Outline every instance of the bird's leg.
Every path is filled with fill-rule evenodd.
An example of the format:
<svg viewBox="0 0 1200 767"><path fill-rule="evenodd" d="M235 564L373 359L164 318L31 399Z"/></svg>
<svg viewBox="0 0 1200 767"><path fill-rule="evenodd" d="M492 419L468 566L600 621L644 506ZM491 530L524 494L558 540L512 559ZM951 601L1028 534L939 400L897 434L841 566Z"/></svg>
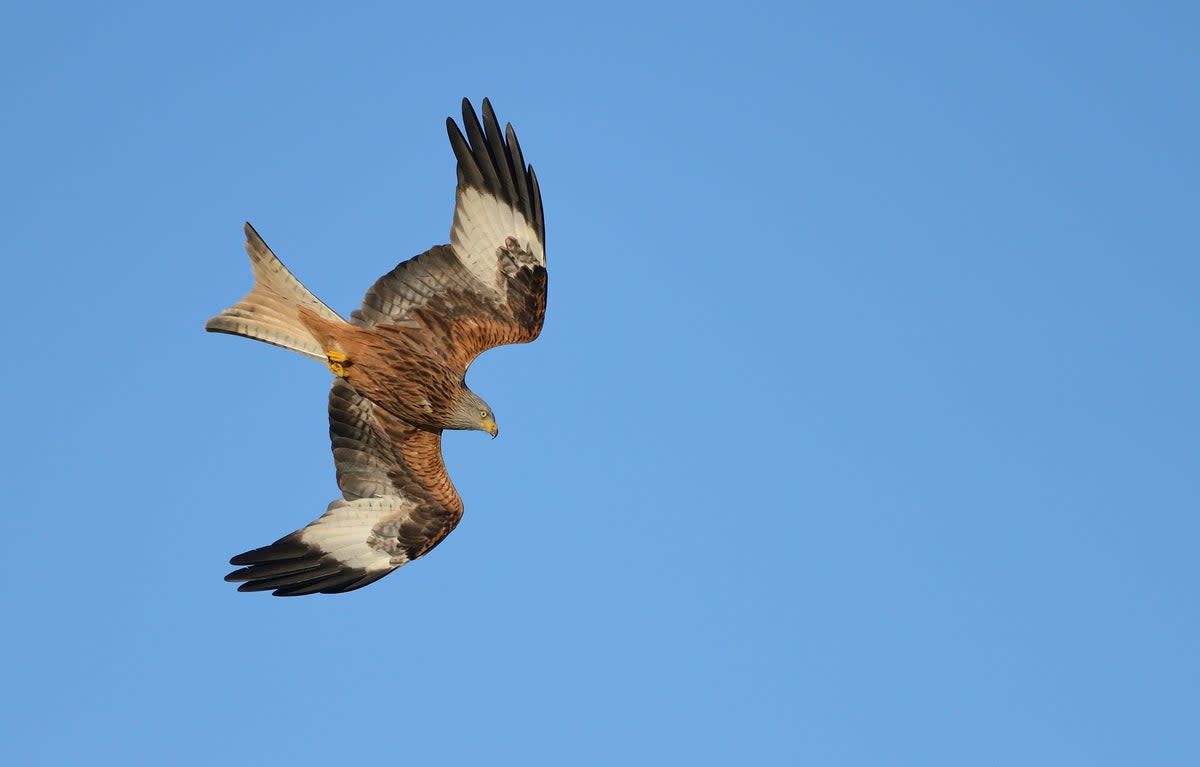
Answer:
<svg viewBox="0 0 1200 767"><path fill-rule="evenodd" d="M348 378L348 373L346 369L350 364L348 356L340 351L332 350L327 350L327 365L333 374L341 378Z"/></svg>

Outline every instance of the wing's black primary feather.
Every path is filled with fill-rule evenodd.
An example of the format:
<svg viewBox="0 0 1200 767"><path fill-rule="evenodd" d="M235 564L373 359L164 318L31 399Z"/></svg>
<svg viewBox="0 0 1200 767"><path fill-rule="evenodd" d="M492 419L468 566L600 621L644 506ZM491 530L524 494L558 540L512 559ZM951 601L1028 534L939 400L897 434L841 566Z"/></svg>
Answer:
<svg viewBox="0 0 1200 767"><path fill-rule="evenodd" d="M483 102L483 122L489 150L499 183L498 189L502 194L502 198L511 203L516 205L518 209L525 212L513 178L514 172L512 166L513 157L507 147L496 117L489 100L485 98Z"/></svg>
<svg viewBox="0 0 1200 767"><path fill-rule="evenodd" d="M469 99L463 98L463 121L467 141L452 120L447 122L450 139L460 168L477 169L479 174L463 172L461 182L491 194L519 210L534 229L544 248L545 236L540 193L532 166L526 164L511 123L503 134L489 100L485 98L483 102L484 124L481 124Z"/></svg>

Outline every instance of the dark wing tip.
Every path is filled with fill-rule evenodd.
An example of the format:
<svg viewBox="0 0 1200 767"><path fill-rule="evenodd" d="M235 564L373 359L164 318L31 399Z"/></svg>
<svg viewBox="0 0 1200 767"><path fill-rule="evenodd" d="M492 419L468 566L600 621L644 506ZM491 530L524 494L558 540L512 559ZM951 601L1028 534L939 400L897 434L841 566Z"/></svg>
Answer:
<svg viewBox="0 0 1200 767"><path fill-rule="evenodd" d="M244 566L224 576L224 581L240 583L237 590L241 592L273 591L275 596L296 596L315 593L337 593L357 589L385 575L390 571L370 572L364 569L348 567L319 548L303 544L292 534L268 546L243 553L231 558L230 564Z"/></svg>
<svg viewBox="0 0 1200 767"><path fill-rule="evenodd" d="M319 582L303 583L280 587L273 591L273 596L299 596L316 593L332 594L353 591L372 583L388 574L388 570L370 572L363 570L351 570L347 569L338 577L330 577Z"/></svg>
<svg viewBox="0 0 1200 767"><path fill-rule="evenodd" d="M468 98L462 100L462 131L452 118L447 118L447 129L458 164L458 176L460 184L476 188L493 195L519 210L534 229L544 245L545 238L540 195L532 167L526 164L510 122L502 132L490 99L485 97L482 102L482 123Z"/></svg>
<svg viewBox="0 0 1200 767"><path fill-rule="evenodd" d="M545 245L545 231L544 214L541 195L540 188L536 173L532 165L528 166L528 172L531 200L532 219L534 227L542 241Z"/></svg>
<svg viewBox="0 0 1200 767"><path fill-rule="evenodd" d="M453 118L447 116L447 133L457 160L457 174L459 186L463 185L480 188L486 188L486 181L474 158L469 142Z"/></svg>
<svg viewBox="0 0 1200 767"><path fill-rule="evenodd" d="M524 212L528 211L527 200L522 200L513 177L518 171L514 166L514 160L512 150L507 144L494 111L489 101L485 97L482 113L486 139L497 173L504 199L515 205Z"/></svg>
<svg viewBox="0 0 1200 767"><path fill-rule="evenodd" d="M229 565L252 565L287 559L293 559L305 555L311 548L295 539L290 535L272 544L245 552L230 558Z"/></svg>

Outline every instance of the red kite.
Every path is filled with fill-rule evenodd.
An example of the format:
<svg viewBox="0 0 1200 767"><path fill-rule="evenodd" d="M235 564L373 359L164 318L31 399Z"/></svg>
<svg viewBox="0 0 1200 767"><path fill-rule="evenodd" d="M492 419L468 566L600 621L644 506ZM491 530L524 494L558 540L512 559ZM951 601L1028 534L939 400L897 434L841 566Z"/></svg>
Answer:
<svg viewBox="0 0 1200 767"><path fill-rule="evenodd" d="M483 102L482 125L469 101L463 100L464 135L449 117L446 126L457 161L457 196L449 242L403 262L375 283L348 322L320 301L291 274L248 223L246 245L255 278L254 288L241 301L208 321L206 330L247 336L324 361L335 376L329 398L330 435L341 499L333 501L318 519L272 544L237 555L229 561L238 567L225 580L240 583L239 591L272 591L277 596L346 592L360 588L427 553L447 536L460 520L464 507L444 467L440 439L444 429L471 429L499 433L492 409L464 383L467 369L479 353L501 345L534 341L543 326L547 286L543 208L536 174L526 163L511 124L502 132L488 99Z"/></svg>

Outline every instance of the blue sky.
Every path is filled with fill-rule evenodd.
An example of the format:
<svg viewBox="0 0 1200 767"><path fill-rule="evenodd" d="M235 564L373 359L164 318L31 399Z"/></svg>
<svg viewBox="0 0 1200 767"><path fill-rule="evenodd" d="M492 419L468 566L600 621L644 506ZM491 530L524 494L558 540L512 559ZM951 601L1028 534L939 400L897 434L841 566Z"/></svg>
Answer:
<svg viewBox="0 0 1200 767"><path fill-rule="evenodd" d="M1200 760L1197 576L1200 498L1200 308L1197 11L1189 4L1004 3L647 5L469 4L391 4L43 4L0 11L3 165L0 278L10 310L3 452L6 675L0 757L7 764L441 764L1192 765ZM327 370L293 354L202 330L204 321L249 288L239 225L249 219L308 287L345 314L393 264L448 238L455 175L443 122L463 98L489 96L539 172L545 198L551 285L546 331L536 344L492 351L474 365L469 382L496 409L503 435L451 434L445 457L468 510L462 524L433 554L352 595L285 600L238 592L222 581L228 556L275 539L317 516L336 492L326 433Z"/></svg>

